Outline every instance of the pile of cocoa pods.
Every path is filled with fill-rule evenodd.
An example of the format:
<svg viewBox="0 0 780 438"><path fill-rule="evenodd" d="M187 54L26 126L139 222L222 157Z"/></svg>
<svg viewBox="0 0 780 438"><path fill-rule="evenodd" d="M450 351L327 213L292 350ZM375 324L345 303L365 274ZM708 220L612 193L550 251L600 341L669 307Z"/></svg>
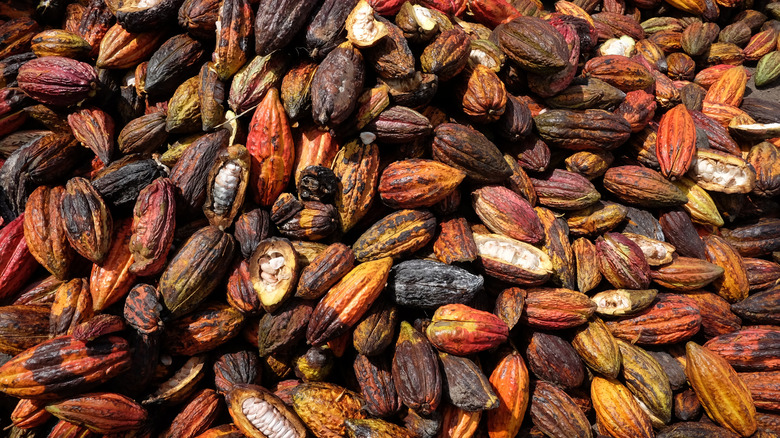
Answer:
<svg viewBox="0 0 780 438"><path fill-rule="evenodd" d="M42 0L0 3L0 427L9 437L214 438L515 438L691 438L780 437L780 86L780 3L761 0L190 0Z"/></svg>

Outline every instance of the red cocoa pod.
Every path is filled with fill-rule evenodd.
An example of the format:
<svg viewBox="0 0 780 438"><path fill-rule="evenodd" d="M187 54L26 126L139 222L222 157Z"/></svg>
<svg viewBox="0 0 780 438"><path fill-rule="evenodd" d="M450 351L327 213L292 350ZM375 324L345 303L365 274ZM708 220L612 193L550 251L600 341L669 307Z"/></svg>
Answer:
<svg viewBox="0 0 780 438"><path fill-rule="evenodd" d="M20 88L27 94L41 103L60 107L69 106L83 101L95 95L97 88L98 80L96 71L91 65L71 59L55 56L32 59L20 67L17 79Z"/></svg>
<svg viewBox="0 0 780 438"><path fill-rule="evenodd" d="M526 324L535 328L556 330L576 327L586 323L596 310L596 304L584 294L568 289L537 288L528 290L522 320Z"/></svg>
<svg viewBox="0 0 780 438"><path fill-rule="evenodd" d="M30 253L24 234L24 213L0 229L0 300L4 300L13 296L25 285L37 266L37 262L34 256Z"/></svg>
<svg viewBox="0 0 780 438"><path fill-rule="evenodd" d="M700 329L702 318L697 305L695 301L683 295L669 294L659 294L654 304L646 309L636 314L611 321L606 321L607 326L615 337L640 345L666 345L689 339L697 333Z"/></svg>
<svg viewBox="0 0 780 438"><path fill-rule="evenodd" d="M506 341L509 333L508 326L498 317L488 312L480 311L462 304L448 304L438 308L434 314L431 322L425 330L426 335L433 345L442 351L457 355L468 355L491 349Z"/></svg>
<svg viewBox="0 0 780 438"><path fill-rule="evenodd" d="M773 371L780 370L780 356L778 352L780 348L780 331L770 329L752 328L746 328L718 336L709 340L704 346L714 353L722 357L737 370L750 371Z"/></svg>

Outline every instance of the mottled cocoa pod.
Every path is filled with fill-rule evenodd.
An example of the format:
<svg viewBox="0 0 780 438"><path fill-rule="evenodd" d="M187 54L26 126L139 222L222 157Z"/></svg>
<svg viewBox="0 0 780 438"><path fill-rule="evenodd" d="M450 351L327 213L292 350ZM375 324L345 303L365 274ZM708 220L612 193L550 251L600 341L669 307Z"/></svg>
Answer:
<svg viewBox="0 0 780 438"><path fill-rule="evenodd" d="M436 219L430 212L423 210L400 210L385 217L374 224L359 237L353 245L353 250L358 261L368 261L375 260L385 257L399 257L413 252L421 248L432 240L436 225Z"/></svg>
<svg viewBox="0 0 780 438"><path fill-rule="evenodd" d="M255 353L245 350L240 350L233 352L225 353L219 356L214 363L213 367L215 378L215 386L218 392L222 394L227 394L235 385L246 384L253 384L259 380L260 374L259 360Z"/></svg>
<svg viewBox="0 0 780 438"><path fill-rule="evenodd" d="M248 183L249 175L249 154L244 146L234 144L221 152L209 173L206 198L203 208L205 214L211 224L223 228L228 228L232 223L234 218L243 204L244 198Z"/></svg>
<svg viewBox="0 0 780 438"><path fill-rule="evenodd" d="M337 125L346 121L356 106L360 91L363 87L365 73L362 54L349 43L344 43L329 53L319 66L314 74L311 87L312 99L312 111L315 121L321 125Z"/></svg>
<svg viewBox="0 0 780 438"><path fill-rule="evenodd" d="M98 108L84 108L68 116L68 122L75 138L85 146L92 150L104 164L108 165L111 161L114 150L114 122L110 115Z"/></svg>
<svg viewBox="0 0 780 438"><path fill-rule="evenodd" d="M109 336L86 343L67 335L50 339L22 352L0 367L0 391L15 397L46 400L57 399L81 393L129 370L130 366L130 345L123 339L116 336ZM71 373L62 373L63 367L70 367L75 371Z"/></svg>
<svg viewBox="0 0 780 438"><path fill-rule="evenodd" d="M65 231L72 248L81 255L94 263L101 263L106 256L111 242L112 222L111 214L97 191L86 179L77 177L68 181L60 206L61 214Z"/></svg>
<svg viewBox="0 0 780 438"><path fill-rule="evenodd" d="M403 79L412 76L415 72L415 63L414 56L408 45L407 41L404 37L403 33L397 26L383 18L376 21L385 27L387 34L379 39L376 43L369 48L364 49L365 53L366 59L380 77L384 79Z"/></svg>
<svg viewBox="0 0 780 438"><path fill-rule="evenodd" d="M24 234L30 252L40 264L59 279L67 278L75 253L68 241L63 218L60 207L61 201L65 194L64 188L60 186L52 188L41 186L32 193L27 201L24 216Z"/></svg>
<svg viewBox="0 0 780 438"><path fill-rule="evenodd" d="M2 341L0 341L0 352L9 355L16 355L48 339L50 330L48 307L27 305L0 306L0 334L2 334ZM53 310L58 312L62 310L65 306L55 301L56 309L53 305ZM60 334L55 332L51 334Z"/></svg>
<svg viewBox="0 0 780 438"><path fill-rule="evenodd" d="M304 60L290 68L284 76L280 85L281 98L286 112L288 116L291 120L298 120L311 110L311 83L314 75L318 67L316 63ZM331 0L330 3L339 4L344 3Z"/></svg>
<svg viewBox="0 0 780 438"><path fill-rule="evenodd" d="M546 436L556 438L572 437L583 438L592 438L593 434L588 419L572 398L561 389L553 384L542 381L538 381L533 384L531 395L530 412L534 425L542 431Z"/></svg>
<svg viewBox="0 0 780 438"><path fill-rule="evenodd" d="M159 148L165 143L168 134L166 130L166 113L162 111L158 111L144 115L132 120L121 129L117 141L119 149L123 154L142 153L148 153Z"/></svg>
<svg viewBox="0 0 780 438"><path fill-rule="evenodd" d="M572 244L572 249L575 255L576 265L577 290L583 293L586 293L596 287L601 280L601 273L597 257L597 251L595 245L585 238L578 238Z"/></svg>
<svg viewBox="0 0 780 438"><path fill-rule="evenodd" d="M401 409L401 402L400 398L396 392L395 385L393 381L390 360L382 356L370 357L359 354L356 358L353 365L355 371L355 375L361 388L361 392L366 402L366 409L373 415L380 417L387 417L396 414Z"/></svg>
<svg viewBox="0 0 780 438"><path fill-rule="evenodd" d="M739 330L742 325L741 319L733 313L728 302L720 296L712 293L702 291L685 294L689 297L695 300L699 308L700 313L702 317L702 332L709 337L713 337Z"/></svg>
<svg viewBox="0 0 780 438"><path fill-rule="evenodd" d="M552 171L531 179L536 192L539 204L546 207L563 210L578 210L589 206L598 202L601 197L600 193L596 190L594 185L584 177L576 173L560 169L554 169Z"/></svg>
<svg viewBox="0 0 780 438"><path fill-rule="evenodd" d="M439 223L439 233L433 245L433 250L438 260L446 264L451 264L455 262L464 262L473 261L478 255L472 232L466 219L461 217L450 218Z"/></svg>
<svg viewBox="0 0 780 438"><path fill-rule="evenodd" d="M333 233L338 227L338 214L336 208L332 205L319 202L303 202L302 208L287 218L276 222L277 227L282 234L287 237L297 239L304 239L312 241L321 240ZM272 208L272 220L273 218L274 208ZM281 195L278 200L282 199Z"/></svg>
<svg viewBox="0 0 780 438"><path fill-rule="evenodd" d="M36 21L29 17L19 17L4 22L0 27L0 58L6 58L7 56L21 53L29 51L32 39L39 29L39 25Z"/></svg>
<svg viewBox="0 0 780 438"><path fill-rule="evenodd" d="M665 345L688 339L695 335L700 329L702 318L695 301L682 295L670 294L659 294L653 305L638 313L615 320L606 322L611 332L618 338L641 345Z"/></svg>
<svg viewBox="0 0 780 438"><path fill-rule="evenodd" d="M236 220L235 224L234 235L240 246L241 252L245 260L249 259L260 241L268 237L270 222L269 214L266 210L258 209L254 209L243 214Z"/></svg>
<svg viewBox="0 0 780 438"><path fill-rule="evenodd" d="M333 163L333 171L340 180L340 188L335 197L335 205L339 211L341 230L345 232L352 228L368 211L372 204L376 190L379 173L379 150L376 144L364 145L357 141L352 141L346 145L337 153Z"/></svg>
<svg viewBox="0 0 780 438"><path fill-rule="evenodd" d="M311 302L292 298L273 313L267 313L260 318L258 333L258 347L260 356L267 356L290 348L303 338L314 307Z"/></svg>
<svg viewBox="0 0 780 438"><path fill-rule="evenodd" d="M541 139L550 144L559 147L572 150L612 150L626 142L631 134L631 127L626 119L618 115L600 109L589 109L581 111L565 110L549 110L533 118Z"/></svg>
<svg viewBox="0 0 780 438"><path fill-rule="evenodd" d="M221 80L227 80L247 61L247 50L252 32L252 10L248 1L244 0L222 2L219 12L219 19L217 29L217 45L213 57L215 68Z"/></svg>
<svg viewBox="0 0 780 438"><path fill-rule="evenodd" d="M600 430L606 431L610 436L623 438L634 437L650 437L654 435L652 422L649 417L642 409L639 402L635 399L625 386L616 380L610 380L596 375L591 384L591 397L598 422Z"/></svg>
<svg viewBox="0 0 780 438"><path fill-rule="evenodd" d="M354 267L355 261L355 256L352 250L344 244L338 243L334 243L327 248L315 258L301 272L295 296L306 299L315 299L321 297L332 286Z"/></svg>
<svg viewBox="0 0 780 438"><path fill-rule="evenodd" d="M273 2L264 3L256 10L255 27L255 51L259 56L264 56L287 45L304 25L310 13L318 2L311 0L299 1L281 0Z"/></svg>
<svg viewBox="0 0 780 438"><path fill-rule="evenodd" d="M472 203L474 210L486 226L492 231L531 244L537 244L541 242L546 234L539 216L527 200L507 188L499 186L486 186L472 192Z"/></svg>
<svg viewBox="0 0 780 438"><path fill-rule="evenodd" d="M582 359L585 364L593 370L607 377L617 378L619 372L621 367L621 354L616 340L602 320L594 316L588 323L588 324L577 329L571 343L575 350Z"/></svg>
<svg viewBox="0 0 780 438"><path fill-rule="evenodd" d="M232 306L246 315L255 315L261 313L262 309L262 305L253 287L249 270L249 263L244 260L238 260L234 265L231 274L229 275L227 287L227 302Z"/></svg>
<svg viewBox="0 0 780 438"><path fill-rule="evenodd" d="M396 306L383 299L379 299L372 306L360 322L355 327L352 335L353 345L358 353L367 356L375 356L381 354L392 343L395 333L398 317L398 310Z"/></svg>
<svg viewBox="0 0 780 438"><path fill-rule="evenodd" d="M220 2L216 0L185 0L181 6L178 13L178 20L179 26L195 37L201 39L209 39L214 38L220 7Z"/></svg>
<svg viewBox="0 0 780 438"><path fill-rule="evenodd" d="M393 379L398 393L405 405L423 415L429 415L436 410L441 399L442 383L438 360L433 348L426 338L406 321L402 321L399 335L394 354L392 368Z"/></svg>
<svg viewBox="0 0 780 438"><path fill-rule="evenodd" d="M460 357L441 352L437 353L444 371L444 382L446 389L446 395L451 403L459 408L470 412L495 409L500 403L488 379L482 372L478 364L464 357Z"/></svg>
<svg viewBox="0 0 780 438"><path fill-rule="evenodd" d="M200 82L199 76L194 76L179 84L170 100L169 98L165 127L166 131L170 133L178 133L182 134L195 132L199 132L202 126L200 99L198 93Z"/></svg>
<svg viewBox="0 0 780 438"><path fill-rule="evenodd" d="M434 131L433 152L434 159L441 161L464 172L469 179L481 183L500 183L511 175L511 169L496 146L483 135L477 131L462 125L451 123L445 123L436 127Z"/></svg>
<svg viewBox="0 0 780 438"><path fill-rule="evenodd" d="M230 108L237 113L241 114L254 108L262 101L268 90L277 87L287 66L288 58L283 52L276 52L262 57L258 56L254 58L237 72L233 78L230 87L228 101Z"/></svg>
<svg viewBox="0 0 780 438"><path fill-rule="evenodd" d="M401 144L415 142L429 137L432 131L432 126L427 117L412 109L404 106L396 105L385 108L378 116L376 116L362 127L363 132L367 132L375 135L378 142L388 144Z"/></svg>
<svg viewBox="0 0 780 438"><path fill-rule="evenodd" d="M161 314L163 310L160 296L156 288L145 284L139 284L131 289L126 298L123 315L126 322L138 332L144 334L150 334L158 331L162 326Z"/></svg>
<svg viewBox="0 0 780 438"><path fill-rule="evenodd" d="M148 411L131 398L115 393L96 392L82 395L48 404L45 409L55 416L70 423L82 426L96 433L105 434L117 433L140 428L146 421L148 417Z"/></svg>
<svg viewBox="0 0 780 438"><path fill-rule="evenodd" d="M663 368L650 353L636 346L622 340L617 340L622 359L622 366L621 375L625 381L628 388L643 405L642 409L649 415L652 422L657 425L666 424L671 420L672 410L672 390L667 376Z"/></svg>
<svg viewBox="0 0 780 438"><path fill-rule="evenodd" d="M233 237L210 225L198 231L184 244L163 273L159 285L159 289L166 306L174 317L183 315L196 308L216 287L221 281L232 262L234 251L234 242Z"/></svg>
<svg viewBox="0 0 780 438"><path fill-rule="evenodd" d="M64 283L57 288L51 310L49 330L52 336L71 334L76 326L88 319L92 316L92 302L88 284L86 279L77 278Z"/></svg>
<svg viewBox="0 0 780 438"><path fill-rule="evenodd" d="M205 52L201 43L185 34L181 34L172 37L162 44L149 60L144 87L144 91L152 95L165 95L175 90L181 82L182 77L190 77L196 73L203 59Z"/></svg>
<svg viewBox="0 0 780 438"><path fill-rule="evenodd" d="M176 209L173 184L166 178L159 178L150 184L141 191L134 207L132 231L129 247L133 257L133 263L130 268L131 272L143 276L158 274L164 267L174 234Z"/></svg>
<svg viewBox="0 0 780 438"><path fill-rule="evenodd" d="M157 178L166 176L164 170L154 159L142 159L135 154L116 161L103 170L92 180L92 184L98 191L105 201L115 207L125 207L133 204L139 196L141 190Z"/></svg>
<svg viewBox="0 0 780 438"><path fill-rule="evenodd" d="M640 247L635 243L620 233L606 233L596 240L596 246L599 257L599 266L603 276L616 288L639 289L648 289L651 279L650 268Z"/></svg>
<svg viewBox="0 0 780 438"><path fill-rule="evenodd" d="M339 1L337 0L327 0L320 3L306 27L305 38L305 47L312 59L319 60L323 59L328 53L344 40L341 32L348 16L353 9L357 5L358 0Z"/></svg>
<svg viewBox="0 0 780 438"><path fill-rule="evenodd" d="M460 27L455 27L446 31L442 32L431 42L426 47L421 55L420 60L423 72L436 74L440 81L446 81L451 79L458 75L467 66L470 50L469 37Z"/></svg>
<svg viewBox="0 0 780 438"><path fill-rule="evenodd" d="M544 244L543 248L550 257L553 266L552 281L557 285L573 290L576 286L575 257L570 243L569 234L569 228L564 219L556 217L553 212L542 207L535 207L536 214L541 220L545 235Z"/></svg>
<svg viewBox="0 0 780 438"><path fill-rule="evenodd" d="M604 174L604 187L626 203L648 207L671 207L685 204L688 200L684 193L670 182L665 179L657 171L639 166L613 166Z"/></svg>
<svg viewBox="0 0 780 438"><path fill-rule="evenodd" d="M193 356L207 352L229 341L234 337L238 335L245 320L240 312L227 304L215 303L210 303L166 325L164 342L165 346L172 354Z"/></svg>

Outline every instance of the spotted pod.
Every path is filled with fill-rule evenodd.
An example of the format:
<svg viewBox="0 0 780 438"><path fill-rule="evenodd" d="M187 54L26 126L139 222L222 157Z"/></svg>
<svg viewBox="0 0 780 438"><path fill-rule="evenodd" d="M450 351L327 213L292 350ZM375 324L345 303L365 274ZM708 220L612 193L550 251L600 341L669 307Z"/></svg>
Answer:
<svg viewBox="0 0 780 438"><path fill-rule="evenodd" d="M432 240L436 225L436 218L432 213L426 210L401 210L390 214L377 222L373 225L357 239L353 245L353 250L358 261L362 262L376 260L387 257L396 258L413 252L421 248Z"/></svg>
<svg viewBox="0 0 780 438"><path fill-rule="evenodd" d="M129 370L130 366L130 345L125 339L115 336L106 336L90 342L78 341L68 334L45 341L20 353L0 367L0 391L15 397L46 400L62 398L83 392Z"/></svg>
<svg viewBox="0 0 780 438"><path fill-rule="evenodd" d="M60 206L65 232L71 245L78 253L94 263L101 263L107 255L111 241L112 227L112 221L111 214L102 198L95 188L84 178L76 177L67 182Z"/></svg>
<svg viewBox="0 0 780 438"><path fill-rule="evenodd" d="M330 383L318 382L304 383L296 387L293 392L293 407L300 418L317 438L335 438L344 436L346 431L345 420L350 419L363 419L367 417L365 410L365 402L360 395L343 387Z"/></svg>
<svg viewBox="0 0 780 438"><path fill-rule="evenodd" d="M304 438L306 434L306 427L295 412L284 404L280 399L264 388L256 385L243 384L234 386L226 396L226 401L229 413L236 427L246 436L252 438Z"/></svg>

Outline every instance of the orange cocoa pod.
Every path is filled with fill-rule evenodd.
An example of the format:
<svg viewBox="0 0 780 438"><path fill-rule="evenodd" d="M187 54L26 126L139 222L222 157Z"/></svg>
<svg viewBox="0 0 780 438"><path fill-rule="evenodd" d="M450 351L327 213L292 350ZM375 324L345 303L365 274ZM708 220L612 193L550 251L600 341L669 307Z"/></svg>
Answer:
<svg viewBox="0 0 780 438"><path fill-rule="evenodd" d="M446 198L456 189L465 177L465 173L460 170L438 161L421 159L411 159L394 162L388 165L380 176L378 190L383 203L395 209L404 209L424 207L430 207Z"/></svg>
<svg viewBox="0 0 780 438"><path fill-rule="evenodd" d="M721 267L724 269L723 275L715 279L712 284L718 295L732 303L741 301L748 297L750 286L747 276L747 272L742 257L737 250L728 243L724 238L715 235L711 235L704 238L705 247L708 261Z"/></svg>
<svg viewBox="0 0 780 438"><path fill-rule="evenodd" d="M65 192L64 188L60 186L52 188L40 186L32 192L26 202L24 218L24 235L29 251L38 262L51 273L61 280L67 278L75 252L69 244L65 230L64 219L61 214L60 204Z"/></svg>
<svg viewBox="0 0 780 438"><path fill-rule="evenodd" d="M256 181L250 186L255 202L263 206L271 206L287 185L293 169L295 155L293 138L288 119L279 96L279 91L275 88L271 88L267 93L255 111L250 123L246 146L251 158L250 181Z"/></svg>
<svg viewBox="0 0 780 438"><path fill-rule="evenodd" d="M656 146L656 154L662 175L671 180L676 180L686 174L690 167L696 151L696 130L693 118L684 105L679 104L662 116L658 128Z"/></svg>
<svg viewBox="0 0 780 438"><path fill-rule="evenodd" d="M467 220L461 217L457 217L442 221L439 225L439 234L433 245L433 249L434 253L439 260L446 264L451 264L455 262L466 262L473 261L478 255L475 241Z"/></svg>
<svg viewBox="0 0 780 438"><path fill-rule="evenodd" d="M51 416L44 408L46 403L43 401L28 399L20 399L10 416L11 421L14 426L20 429L30 429L41 425L48 421Z"/></svg>
<svg viewBox="0 0 780 438"><path fill-rule="evenodd" d="M467 411L451 404L444 405L442 416L442 425L437 438L457 437L470 438L474 435L479 425L482 414L482 410L472 411Z"/></svg>
<svg viewBox="0 0 780 438"><path fill-rule="evenodd" d="M741 104L749 77L746 69L740 65L735 67L726 69L714 83L709 88L704 98L704 102L715 104L725 104L737 107Z"/></svg>
<svg viewBox="0 0 780 438"><path fill-rule="evenodd" d="M498 317L491 313L478 310L462 304L448 304L437 308L425 332L432 344L442 351L456 355L468 355L491 349L506 341L509 333L508 326Z"/></svg>
<svg viewBox="0 0 780 438"><path fill-rule="evenodd" d="M744 437L752 435L757 430L756 411L749 389L727 361L712 351L693 342L687 342L686 347L685 364L685 372L688 380L708 415L716 423Z"/></svg>
<svg viewBox="0 0 780 438"><path fill-rule="evenodd" d="M636 438L645 437L650 438L654 437L653 427L649 417L642 409L627 387L615 380L604 378L600 376L595 376L591 384L591 394L594 410L600 426L608 435L614 438Z"/></svg>
<svg viewBox="0 0 780 438"><path fill-rule="evenodd" d="M0 352L11 355L16 355L49 338L49 328L47 322L49 311L48 306L32 305L12 305L0 307Z"/></svg>
<svg viewBox="0 0 780 438"><path fill-rule="evenodd" d="M52 336L71 334L77 325L89 319L93 314L92 302L88 283L86 278L76 278L60 285L55 292L55 295L50 314L50 326L49 331Z"/></svg>
<svg viewBox="0 0 780 438"><path fill-rule="evenodd" d="M294 174L296 187L298 186L303 170L309 166L321 166L331 168L339 148L339 144L328 131L324 131L315 126L311 126L301 130L300 138L295 147L295 167Z"/></svg>
<svg viewBox="0 0 780 438"><path fill-rule="evenodd" d="M245 321L244 315L236 309L226 304L220 303L208 303L197 310L166 325L164 345L171 354L194 356L211 350L227 342L234 337L238 335Z"/></svg>
<svg viewBox="0 0 780 438"><path fill-rule="evenodd" d="M686 292L686 296L695 300L699 308L702 319L701 331L708 337L714 337L739 330L742 325L741 319L733 313L728 302L720 296L709 292L702 291Z"/></svg>
<svg viewBox="0 0 780 438"><path fill-rule="evenodd" d="M770 372L762 372L740 373L738 374L741 380L745 383L749 390L755 405L758 408L777 412L780 411L780 371L774 371Z"/></svg>
<svg viewBox="0 0 780 438"><path fill-rule="evenodd" d="M100 42L96 64L99 69L124 69L133 68L139 63L147 59L157 50L165 35L163 29L149 32L135 33L128 32L118 23L110 27Z"/></svg>
<svg viewBox="0 0 780 438"><path fill-rule="evenodd" d="M220 413L221 404L221 399L215 391L209 388L206 388L197 393L173 420L171 424L165 431L160 434L160 438L187 438L194 437L205 431L214 421Z"/></svg>
<svg viewBox="0 0 780 438"><path fill-rule="evenodd" d="M442 386L441 371L435 350L426 337L406 321L401 321L398 338L396 343L392 366L393 379L398 393L403 403L411 409L424 415L429 415L436 410L441 400Z"/></svg>
<svg viewBox="0 0 780 438"><path fill-rule="evenodd" d="M584 294L569 289L557 288L540 288L528 290L522 320L526 324L532 327L551 330L572 328L586 323L596 310L596 304Z"/></svg>
<svg viewBox="0 0 780 438"><path fill-rule="evenodd" d="M499 401L499 407L487 412L487 430L490 438L514 438L520 430L530 399L530 384L528 370L522 357L517 350L511 349L503 352L496 366L490 376L489 380Z"/></svg>
<svg viewBox="0 0 780 438"><path fill-rule="evenodd" d="M128 218L115 224L112 242L105 260L100 264L93 264L89 282L94 312L98 313L122 299L129 291L135 281L136 275L130 272L130 267L133 263L133 256L129 248L130 239L132 234L132 223Z"/></svg>
<svg viewBox="0 0 780 438"><path fill-rule="evenodd" d="M355 325L371 306L384 288L388 278L393 261L388 257L360 264L354 268L336 283L314 309L306 334L307 339L311 345L319 345L346 332Z"/></svg>

